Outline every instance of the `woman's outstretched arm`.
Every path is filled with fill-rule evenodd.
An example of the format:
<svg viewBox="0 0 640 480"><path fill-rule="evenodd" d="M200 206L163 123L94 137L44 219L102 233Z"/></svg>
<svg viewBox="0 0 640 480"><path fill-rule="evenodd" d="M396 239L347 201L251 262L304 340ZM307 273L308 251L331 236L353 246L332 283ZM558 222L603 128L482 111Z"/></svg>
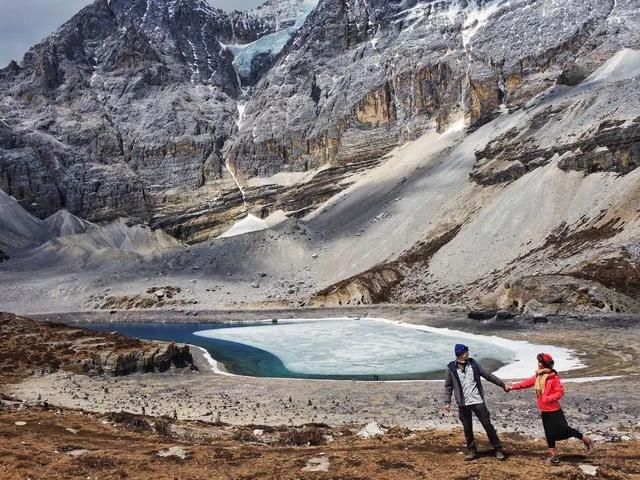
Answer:
<svg viewBox="0 0 640 480"><path fill-rule="evenodd" d="M536 381L536 377L534 374L534 376L521 382L510 385L510 390L517 390L530 388L534 386Z"/></svg>

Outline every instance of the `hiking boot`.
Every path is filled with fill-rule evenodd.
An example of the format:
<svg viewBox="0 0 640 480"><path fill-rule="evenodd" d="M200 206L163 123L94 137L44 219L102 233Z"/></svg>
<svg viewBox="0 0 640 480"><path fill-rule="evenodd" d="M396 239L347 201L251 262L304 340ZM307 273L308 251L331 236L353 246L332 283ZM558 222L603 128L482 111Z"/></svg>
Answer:
<svg viewBox="0 0 640 480"><path fill-rule="evenodd" d="M585 436L584 436L582 440L583 443L588 453L589 452L590 452L593 446L593 442L589 437Z"/></svg>
<svg viewBox="0 0 640 480"><path fill-rule="evenodd" d="M478 456L477 451L473 450L470 450L464 458L465 461L472 461L478 458Z"/></svg>
<svg viewBox="0 0 640 480"><path fill-rule="evenodd" d="M497 450L496 453L496 459L500 461L503 461L507 458L502 450Z"/></svg>
<svg viewBox="0 0 640 480"><path fill-rule="evenodd" d="M548 463L553 464L551 465L556 465L560 463L560 459L557 455L553 455L548 458Z"/></svg>

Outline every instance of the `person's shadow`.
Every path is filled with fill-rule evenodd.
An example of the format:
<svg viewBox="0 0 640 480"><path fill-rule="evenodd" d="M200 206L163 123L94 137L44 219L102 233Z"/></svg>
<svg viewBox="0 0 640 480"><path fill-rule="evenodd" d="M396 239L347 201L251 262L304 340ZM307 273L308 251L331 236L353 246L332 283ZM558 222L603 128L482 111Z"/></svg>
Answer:
<svg viewBox="0 0 640 480"><path fill-rule="evenodd" d="M497 452L493 449L486 449L484 450L478 450L476 456L476 460L483 458L495 458ZM505 457L508 458L509 454L505 451Z"/></svg>
<svg viewBox="0 0 640 480"><path fill-rule="evenodd" d="M589 456L582 454L561 454L560 453L559 458L561 462L580 463L587 463L591 460Z"/></svg>
<svg viewBox="0 0 640 480"><path fill-rule="evenodd" d="M560 454L559 457L561 463L585 463L590 464L591 459L588 455L582 454L565 454L567 455ZM495 450L491 449L487 449L483 450L478 450L476 460L483 458L494 458L496 454ZM510 454L505 450L505 455L508 460Z"/></svg>

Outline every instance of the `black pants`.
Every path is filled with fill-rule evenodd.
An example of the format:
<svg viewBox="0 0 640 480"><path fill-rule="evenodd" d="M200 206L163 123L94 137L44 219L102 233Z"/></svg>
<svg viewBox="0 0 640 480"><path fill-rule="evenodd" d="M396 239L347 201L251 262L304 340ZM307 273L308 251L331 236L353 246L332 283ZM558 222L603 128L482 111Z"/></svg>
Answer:
<svg viewBox="0 0 640 480"><path fill-rule="evenodd" d="M468 450L477 452L477 447L474 436L472 415L475 414L485 430L492 446L497 450L501 450L502 448L500 440L495 429L490 420L490 414L485 404L479 404L459 407L459 417L463 425Z"/></svg>
<svg viewBox="0 0 640 480"><path fill-rule="evenodd" d="M556 441L565 440L571 438L583 439L583 434L574 428L569 426L562 410L559 410L554 412L542 412L541 414L547 443L549 448L556 448Z"/></svg>

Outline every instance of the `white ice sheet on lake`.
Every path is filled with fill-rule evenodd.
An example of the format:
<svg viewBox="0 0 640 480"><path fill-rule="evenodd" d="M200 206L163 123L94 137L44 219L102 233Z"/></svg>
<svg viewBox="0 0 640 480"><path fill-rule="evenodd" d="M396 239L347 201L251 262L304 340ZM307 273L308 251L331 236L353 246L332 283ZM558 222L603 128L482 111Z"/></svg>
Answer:
<svg viewBox="0 0 640 480"><path fill-rule="evenodd" d="M282 320L276 325L243 326L194 332L195 335L240 343L269 352L278 357L290 371L303 374L338 375L383 375L408 374L443 370L454 357L453 350L455 343L464 343L469 346L473 357L479 360L490 358L499 360L506 364L495 373L508 378L521 378L533 374L536 365L535 356L540 351L550 352L559 363L558 368L566 370L580 366L580 362L574 359L571 351L557 347L537 345L529 343L450 330L390 321L382 319L345 319Z"/></svg>
<svg viewBox="0 0 640 480"><path fill-rule="evenodd" d="M442 370L453 357L453 347L457 340L453 337L430 332L425 332L370 320L332 320L308 322L292 322L282 321L277 325L246 326L196 332L196 335L241 343L267 351L277 356L290 371L305 374L339 375L406 374ZM509 350L479 339L468 342L475 358L494 358L507 362L514 359L514 354Z"/></svg>

